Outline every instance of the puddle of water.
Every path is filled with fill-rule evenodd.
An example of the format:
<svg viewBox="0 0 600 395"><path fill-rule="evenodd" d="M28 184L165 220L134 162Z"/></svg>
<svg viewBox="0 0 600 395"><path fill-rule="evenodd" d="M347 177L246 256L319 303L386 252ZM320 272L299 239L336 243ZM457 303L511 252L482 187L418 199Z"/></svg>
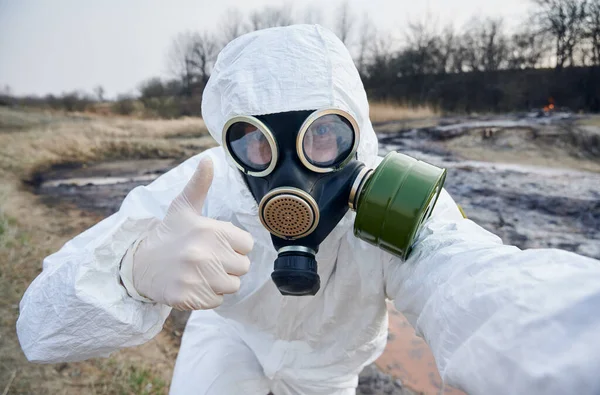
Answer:
<svg viewBox="0 0 600 395"><path fill-rule="evenodd" d="M53 188L63 186L84 186L88 185L101 186L107 186L121 183L138 182L142 183L146 182L150 182L158 178L159 174L147 174L145 175L127 177L87 177L62 179L45 181L39 186L42 188Z"/></svg>

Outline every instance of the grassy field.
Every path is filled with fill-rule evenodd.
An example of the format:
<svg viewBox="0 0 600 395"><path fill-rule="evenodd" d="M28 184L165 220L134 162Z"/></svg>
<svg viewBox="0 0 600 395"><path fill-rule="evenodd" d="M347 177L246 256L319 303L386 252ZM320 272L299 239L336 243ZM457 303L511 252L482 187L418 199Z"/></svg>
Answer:
<svg viewBox="0 0 600 395"><path fill-rule="evenodd" d="M416 120L423 120L434 119L440 115L439 111L427 106L420 106L410 107L400 106L397 104L389 102L375 102L370 104L370 118L372 123L376 124L393 121L407 121L412 122Z"/></svg>

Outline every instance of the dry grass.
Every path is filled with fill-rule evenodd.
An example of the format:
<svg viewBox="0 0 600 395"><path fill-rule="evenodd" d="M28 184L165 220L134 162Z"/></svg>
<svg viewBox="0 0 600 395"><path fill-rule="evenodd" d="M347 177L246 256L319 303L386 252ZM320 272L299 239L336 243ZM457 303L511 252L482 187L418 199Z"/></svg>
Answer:
<svg viewBox="0 0 600 395"><path fill-rule="evenodd" d="M122 394L165 393L169 383L177 348L176 340L165 330L154 340L143 346L118 352L108 359L101 359L69 364L39 365L28 363L20 350L15 331L19 302L27 286L41 270L41 259L60 248L64 242L99 221L100 217L66 205L51 207L42 204L23 182L40 170L57 164L90 162L109 159L184 157L214 144L208 135L201 119L185 119L173 121L149 121L120 118L106 118L89 115L65 115L11 110L0 107L0 393L23 394L77 394L81 393Z"/></svg>
<svg viewBox="0 0 600 395"><path fill-rule="evenodd" d="M394 121L413 120L433 118L438 116L439 112L431 107L427 106L405 106L389 102L370 102L370 118L373 123L380 123Z"/></svg>
<svg viewBox="0 0 600 395"><path fill-rule="evenodd" d="M203 121L198 118L186 118L178 120L141 120L122 118L110 118L91 116L72 116L30 113L0 108L0 169L21 178L27 178L32 172L57 163L83 163L111 159L174 158L185 156L195 149L199 151L215 143L208 135Z"/></svg>

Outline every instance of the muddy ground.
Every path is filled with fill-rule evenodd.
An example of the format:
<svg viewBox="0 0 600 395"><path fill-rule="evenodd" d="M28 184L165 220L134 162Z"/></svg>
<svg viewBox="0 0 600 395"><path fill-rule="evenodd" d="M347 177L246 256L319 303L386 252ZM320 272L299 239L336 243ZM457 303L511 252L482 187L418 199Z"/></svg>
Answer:
<svg viewBox="0 0 600 395"><path fill-rule="evenodd" d="M381 154L395 149L448 170L446 188L472 220L501 237L505 243L524 248L559 248L600 259L600 127L577 127L569 114L558 114L552 117L536 118L507 118L476 120L449 119L446 125L430 128L406 130L380 136Z"/></svg>
<svg viewBox="0 0 600 395"><path fill-rule="evenodd" d="M559 248L600 259L600 127L581 128L574 125L570 115L559 114L553 117L535 118L504 118L467 120L463 118L446 118L439 121L442 126L411 129L394 122L378 126L381 156L395 150L447 169L448 173L445 187L470 218L485 228L497 234L507 243L523 248ZM175 165L175 160L141 160L105 163L94 166L56 169L44 175L37 190L49 204L69 202L85 209L108 215L116 211L127 192L138 185L145 184Z"/></svg>
<svg viewBox="0 0 600 395"><path fill-rule="evenodd" d="M415 127L405 123L391 122L375 126L380 138L380 155L395 150L448 169L446 188L472 220L501 237L505 243L524 248L559 248L600 259L600 128L593 126L578 126L572 114L557 114L539 117L534 114L466 118L454 117L438 119L435 126ZM60 168L41 175L37 191L48 205L71 203L81 208L107 216L116 211L127 192L138 185L145 184L178 163L170 160L114 162L85 167ZM373 365L367 368L361 376L358 394L406 394L412 392ZM186 317L176 317L182 326Z"/></svg>

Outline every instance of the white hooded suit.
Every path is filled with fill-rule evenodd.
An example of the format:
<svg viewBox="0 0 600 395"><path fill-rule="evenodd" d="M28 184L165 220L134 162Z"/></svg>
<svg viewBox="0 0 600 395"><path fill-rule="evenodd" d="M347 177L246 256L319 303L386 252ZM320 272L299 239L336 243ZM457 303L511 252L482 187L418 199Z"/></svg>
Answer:
<svg viewBox="0 0 600 395"><path fill-rule="evenodd" d="M43 272L34 280L21 301L17 331L27 359L38 362L73 361L107 355L112 351L146 342L159 332L171 309L167 306L133 300L120 283L119 265L128 248L156 218L161 219L173 198L183 189L201 158L209 154L214 164L214 180L205 203L203 215L231 223L251 233L255 241L249 274L243 275L238 293L225 296L223 305L213 310L193 312L185 331L170 391L175 394L354 394L360 370L379 356L385 346L387 333L386 297L394 302L431 346L443 380L474 394L539 393L600 393L600 262L560 250L526 250L503 245L500 239L462 216L451 198L444 190L431 219L425 224L411 257L405 262L352 236L353 213L349 212L321 245L317 257L321 288L315 296L282 296L270 278L276 254L269 234L258 219L256 202L220 146L193 157L147 186L135 188L125 199L119 211L67 243L61 250L45 259ZM370 123L366 93L348 51L332 32L317 26L300 25L254 32L234 40L220 54L203 96L202 113L209 131L219 143L224 123L232 117L337 107L355 116L361 130L358 158L370 167L379 163L377 139Z"/></svg>

